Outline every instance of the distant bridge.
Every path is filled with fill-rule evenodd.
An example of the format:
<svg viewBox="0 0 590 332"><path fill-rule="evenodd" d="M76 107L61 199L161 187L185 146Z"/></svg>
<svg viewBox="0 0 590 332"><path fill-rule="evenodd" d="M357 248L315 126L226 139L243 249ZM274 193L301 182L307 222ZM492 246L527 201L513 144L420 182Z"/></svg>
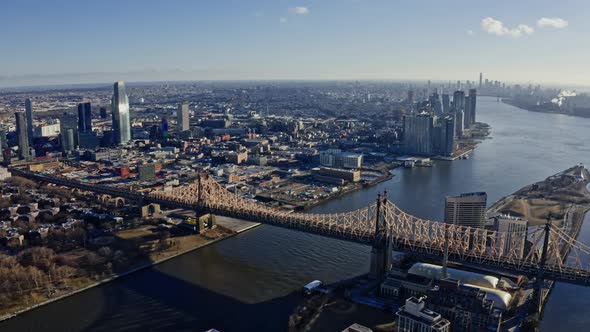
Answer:
<svg viewBox="0 0 590 332"><path fill-rule="evenodd" d="M247 200L228 190L206 174L200 174L195 183L165 191L158 191L147 194L108 186L85 183L58 176L50 176L18 169L11 169L12 174L30 179L126 199L140 205L146 205L152 203L171 208L191 209L201 213L211 213L222 216L233 217L319 235L373 246L380 254L374 258L383 271L388 263L388 254L393 250L441 260L446 256L451 261L468 263L473 266L496 269L502 271L586 286L590 286L590 247L573 238L560 228L547 224L544 231L533 239L531 248L523 257L517 249L521 239L510 234L478 228L453 225L418 218L402 211L384 195L368 206L351 212L330 214L293 213L265 206L255 201Z"/></svg>

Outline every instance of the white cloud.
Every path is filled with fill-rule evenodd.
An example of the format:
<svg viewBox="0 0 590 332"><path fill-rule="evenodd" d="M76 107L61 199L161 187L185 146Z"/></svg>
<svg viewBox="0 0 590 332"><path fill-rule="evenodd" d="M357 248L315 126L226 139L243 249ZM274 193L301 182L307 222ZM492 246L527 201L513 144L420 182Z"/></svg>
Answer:
<svg viewBox="0 0 590 332"><path fill-rule="evenodd" d="M502 22L491 17L487 17L481 20L481 26L482 30L490 34L493 34L499 36L509 36L517 38L523 35L529 35L533 33L534 29L529 26L524 24L520 24L514 28L510 28L504 25Z"/></svg>
<svg viewBox="0 0 590 332"><path fill-rule="evenodd" d="M476 33L472 30L467 30L466 33L470 36L472 36Z"/></svg>
<svg viewBox="0 0 590 332"><path fill-rule="evenodd" d="M284 17L281 17L279 20L280 23L286 23L287 21L288 20Z"/></svg>
<svg viewBox="0 0 590 332"><path fill-rule="evenodd" d="M565 28L569 25L568 21L561 18L553 17L555 18L547 18L543 17L537 21L537 26L542 27L540 28L546 27L550 27L559 29L564 28Z"/></svg>
<svg viewBox="0 0 590 332"><path fill-rule="evenodd" d="M265 15L266 14L262 11L256 11L254 14L255 17L264 17Z"/></svg>
<svg viewBox="0 0 590 332"><path fill-rule="evenodd" d="M289 12L296 15L308 15L310 12L309 8L300 6L296 7L293 7L289 8Z"/></svg>

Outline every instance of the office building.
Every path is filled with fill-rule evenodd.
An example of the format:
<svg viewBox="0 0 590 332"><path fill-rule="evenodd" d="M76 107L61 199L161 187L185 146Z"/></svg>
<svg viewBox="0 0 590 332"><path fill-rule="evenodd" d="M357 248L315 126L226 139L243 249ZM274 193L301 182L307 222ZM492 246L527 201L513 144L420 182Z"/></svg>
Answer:
<svg viewBox="0 0 590 332"><path fill-rule="evenodd" d="M60 140L61 138L61 144L63 152L68 153L73 151L76 150L76 139L77 135L76 131L72 128L65 128L61 133Z"/></svg>
<svg viewBox="0 0 590 332"><path fill-rule="evenodd" d="M67 153L72 151L76 149L78 145L78 119L77 115L68 112L64 112L60 119L60 140L62 148L62 151Z"/></svg>
<svg viewBox="0 0 590 332"><path fill-rule="evenodd" d="M31 101L28 97L25 101L25 111L26 115L27 131L28 144L32 147L33 145L33 114L32 103Z"/></svg>
<svg viewBox="0 0 590 332"><path fill-rule="evenodd" d="M112 123L114 135L114 140L115 144L125 144L131 140L131 131L129 107L129 102L124 82L122 81L114 82L114 91L112 99Z"/></svg>
<svg viewBox="0 0 590 332"><path fill-rule="evenodd" d="M178 105L177 116L177 130L175 130L179 133L190 129L190 125L189 120L190 122L189 113L189 107L188 103L182 103Z"/></svg>
<svg viewBox="0 0 590 332"><path fill-rule="evenodd" d="M27 121L26 112L15 112L16 120L16 131L18 143L19 153L19 159L27 159L30 155L30 150L28 134Z"/></svg>
<svg viewBox="0 0 590 332"><path fill-rule="evenodd" d="M321 167L318 171L313 172L318 174L322 177L326 177L340 179L353 182L359 182L361 179L361 172L358 170L349 170L334 168Z"/></svg>
<svg viewBox="0 0 590 332"><path fill-rule="evenodd" d="M477 192L473 193L465 193L458 196L447 196L445 199L445 222L448 223L461 226L484 227L485 223L485 214L487 202L487 194L484 192Z"/></svg>
<svg viewBox="0 0 590 332"><path fill-rule="evenodd" d="M465 95L464 91L455 91L453 95L453 100L454 112L457 112L464 111L465 107Z"/></svg>
<svg viewBox="0 0 590 332"><path fill-rule="evenodd" d="M34 128L34 134L33 132L34 137L55 137L59 135L61 131L61 125L59 121L55 121L54 123L50 123L39 125Z"/></svg>
<svg viewBox="0 0 590 332"><path fill-rule="evenodd" d="M219 129L226 128L232 123L226 119L207 119L201 121L200 126L206 128L214 128Z"/></svg>
<svg viewBox="0 0 590 332"><path fill-rule="evenodd" d="M320 163L322 166L340 168L358 169L362 167L363 155L354 153L344 152L338 149L331 149L320 152Z"/></svg>
<svg viewBox="0 0 590 332"><path fill-rule="evenodd" d="M479 76L479 89L483 88L482 87L483 75L480 71Z"/></svg>
<svg viewBox="0 0 590 332"><path fill-rule="evenodd" d="M408 103L413 104L415 101L415 92L412 90L408 90L407 95L407 101Z"/></svg>
<svg viewBox="0 0 590 332"><path fill-rule="evenodd" d="M92 132L92 122L91 103L87 102L83 103L78 103L78 133Z"/></svg>
<svg viewBox="0 0 590 332"><path fill-rule="evenodd" d="M439 93L434 92L429 98L429 102L433 111L434 111L434 114L438 115L442 114L443 110L443 109L440 98L438 94Z"/></svg>
<svg viewBox="0 0 590 332"><path fill-rule="evenodd" d="M444 113L448 113L451 112L450 102L450 98L449 94L442 94L442 108Z"/></svg>
<svg viewBox="0 0 590 332"><path fill-rule="evenodd" d="M82 132L78 133L78 144L81 149L93 150L99 147L99 139L96 132L92 131L85 131L87 132Z"/></svg>
<svg viewBox="0 0 590 332"><path fill-rule="evenodd" d="M509 256L522 258L524 256L525 244L527 237L528 222L527 220L507 215L498 215L494 217L494 228L496 232L498 232L501 240L496 245L496 250L503 256Z"/></svg>
<svg viewBox="0 0 590 332"><path fill-rule="evenodd" d="M449 332L451 324L448 320L444 318L438 313L426 308L424 297L419 298L411 297L406 300L405 305L398 310L396 314L398 318L398 332Z"/></svg>
<svg viewBox="0 0 590 332"><path fill-rule="evenodd" d="M404 117L404 149L405 153L416 155L432 155L434 152L433 142L434 126L434 117L427 113L422 113L415 116L408 116Z"/></svg>
<svg viewBox="0 0 590 332"><path fill-rule="evenodd" d="M100 118L105 119L109 118L108 117L108 112L106 107L100 107L99 114L100 112Z"/></svg>

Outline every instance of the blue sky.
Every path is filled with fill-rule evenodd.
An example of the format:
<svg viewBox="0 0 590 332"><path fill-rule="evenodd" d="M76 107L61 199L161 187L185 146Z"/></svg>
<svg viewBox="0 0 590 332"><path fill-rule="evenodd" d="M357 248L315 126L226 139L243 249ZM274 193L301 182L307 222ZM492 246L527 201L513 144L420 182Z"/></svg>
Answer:
<svg viewBox="0 0 590 332"><path fill-rule="evenodd" d="M434 0L184 0L153 1L149 0L90 1L56 0L4 0L0 13L0 40L3 45L0 55L0 85L53 84L134 80L269 79L429 79L438 80L475 79L481 70L486 77L516 82L539 82L590 85L590 46L587 39L590 34L590 0L496 0L492 1Z"/></svg>

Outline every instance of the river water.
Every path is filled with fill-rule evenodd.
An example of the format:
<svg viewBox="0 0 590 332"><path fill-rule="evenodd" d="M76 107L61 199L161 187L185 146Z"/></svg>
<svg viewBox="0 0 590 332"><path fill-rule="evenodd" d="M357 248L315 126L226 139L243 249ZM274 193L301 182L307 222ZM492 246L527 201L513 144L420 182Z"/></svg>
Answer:
<svg viewBox="0 0 590 332"><path fill-rule="evenodd" d="M268 226L262 226L255 229L105 285L29 312L0 324L0 331L71 331L174 330L201 331L213 327L223 331L281 331L286 329L288 316L301 299L299 292L302 285L316 278L329 283L366 273L369 268L369 247ZM478 120L492 125L492 135L475 149L470 159L451 162L439 162L432 168L396 169L394 179L316 207L313 212L342 212L365 206L376 198L376 193L387 190L391 199L407 212L426 218L442 220L445 195L473 191L487 191L489 204L525 185L539 180L579 163L590 164L590 119L529 112L498 102L494 98L480 97L478 101ZM550 297L542 324L542 331L583 331L590 323L590 288L558 284ZM590 244L590 226L586 223L579 238Z"/></svg>

